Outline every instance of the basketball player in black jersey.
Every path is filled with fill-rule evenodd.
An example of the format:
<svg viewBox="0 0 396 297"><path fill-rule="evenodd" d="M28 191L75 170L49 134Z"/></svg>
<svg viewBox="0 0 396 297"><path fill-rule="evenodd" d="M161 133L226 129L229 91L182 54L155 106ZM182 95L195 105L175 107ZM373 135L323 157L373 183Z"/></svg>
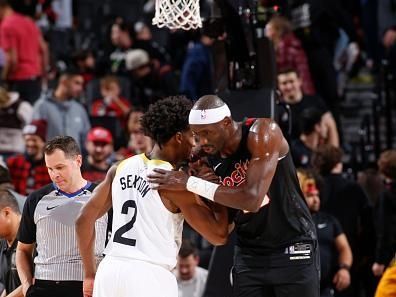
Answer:
<svg viewBox="0 0 396 297"><path fill-rule="evenodd" d="M217 96L210 95L199 98L190 112L189 123L198 140L202 150L208 155L207 160L222 182L220 186L196 177L190 177L180 171L167 171L159 169L149 177L151 182L159 184L159 188L176 191L188 190L208 199L229 207L233 216L237 237L234 260L233 283L234 297L314 297L319 296L319 265L315 227L301 192L287 142L277 124L270 119L252 119L239 123L232 120L230 111L225 103Z"/></svg>

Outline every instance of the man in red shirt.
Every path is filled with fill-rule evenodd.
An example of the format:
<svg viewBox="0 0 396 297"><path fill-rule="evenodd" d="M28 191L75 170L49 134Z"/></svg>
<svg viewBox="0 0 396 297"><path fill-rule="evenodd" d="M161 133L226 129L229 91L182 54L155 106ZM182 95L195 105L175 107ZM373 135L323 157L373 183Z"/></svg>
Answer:
<svg viewBox="0 0 396 297"><path fill-rule="evenodd" d="M0 46L5 55L5 64L2 70L2 79L8 82L11 90L19 92L21 98L32 103L38 98L41 92L41 77L47 68L48 62L48 51L46 43L43 39L40 31L35 24L30 18L15 12L10 6L8 0L0 0Z"/></svg>
<svg viewBox="0 0 396 297"><path fill-rule="evenodd" d="M25 126L23 132L25 143L25 154L18 154L7 159L7 164L15 190L22 195L28 195L35 190L47 184L51 183L47 168L44 161L44 149L46 138L47 123L43 120L35 120L30 124Z"/></svg>

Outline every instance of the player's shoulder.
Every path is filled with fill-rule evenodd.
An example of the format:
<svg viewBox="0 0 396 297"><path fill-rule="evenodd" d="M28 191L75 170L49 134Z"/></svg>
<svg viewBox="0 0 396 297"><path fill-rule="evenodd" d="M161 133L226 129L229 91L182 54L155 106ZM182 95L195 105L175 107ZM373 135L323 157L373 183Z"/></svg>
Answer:
<svg viewBox="0 0 396 297"><path fill-rule="evenodd" d="M110 175L115 175L123 170L128 167L134 166L138 164L142 164L144 163L144 159L147 158L144 153L143 154L135 155L127 158L118 162L111 167L109 171Z"/></svg>
<svg viewBox="0 0 396 297"><path fill-rule="evenodd" d="M249 134L253 135L254 134L265 135L269 135L282 137L283 135L281 130L279 126L273 119L269 118L257 118L251 125L249 130Z"/></svg>

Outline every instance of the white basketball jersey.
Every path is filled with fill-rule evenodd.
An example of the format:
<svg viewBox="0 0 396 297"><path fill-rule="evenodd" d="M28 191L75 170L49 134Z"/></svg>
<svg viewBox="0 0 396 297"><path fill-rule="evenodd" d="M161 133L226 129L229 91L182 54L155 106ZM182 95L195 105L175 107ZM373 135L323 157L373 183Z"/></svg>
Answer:
<svg viewBox="0 0 396 297"><path fill-rule="evenodd" d="M147 173L154 167L172 170L172 165L168 162L157 160L149 160L144 154L140 154L127 159L119 164L112 184L112 196L113 212L112 235L104 253L112 256L136 259L146 261L160 265L171 270L176 266L177 256L181 244L183 223L183 218L182 214L175 214L170 212L163 203L157 190L152 190L147 179Z"/></svg>

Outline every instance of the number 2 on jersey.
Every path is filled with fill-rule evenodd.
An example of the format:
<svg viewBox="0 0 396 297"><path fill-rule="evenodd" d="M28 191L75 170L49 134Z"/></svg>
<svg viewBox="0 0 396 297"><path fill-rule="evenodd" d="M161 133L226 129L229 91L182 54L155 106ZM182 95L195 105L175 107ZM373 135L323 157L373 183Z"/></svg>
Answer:
<svg viewBox="0 0 396 297"><path fill-rule="evenodd" d="M135 201L133 200L128 200L123 204L121 212L123 214L128 214L129 210L129 208L133 208L134 209L134 213L130 221L121 227L115 232L113 241L116 242L127 245L131 246L135 246L136 244L136 240L125 237L122 236L131 229L132 229L134 224L136 220L137 212L137 206Z"/></svg>

